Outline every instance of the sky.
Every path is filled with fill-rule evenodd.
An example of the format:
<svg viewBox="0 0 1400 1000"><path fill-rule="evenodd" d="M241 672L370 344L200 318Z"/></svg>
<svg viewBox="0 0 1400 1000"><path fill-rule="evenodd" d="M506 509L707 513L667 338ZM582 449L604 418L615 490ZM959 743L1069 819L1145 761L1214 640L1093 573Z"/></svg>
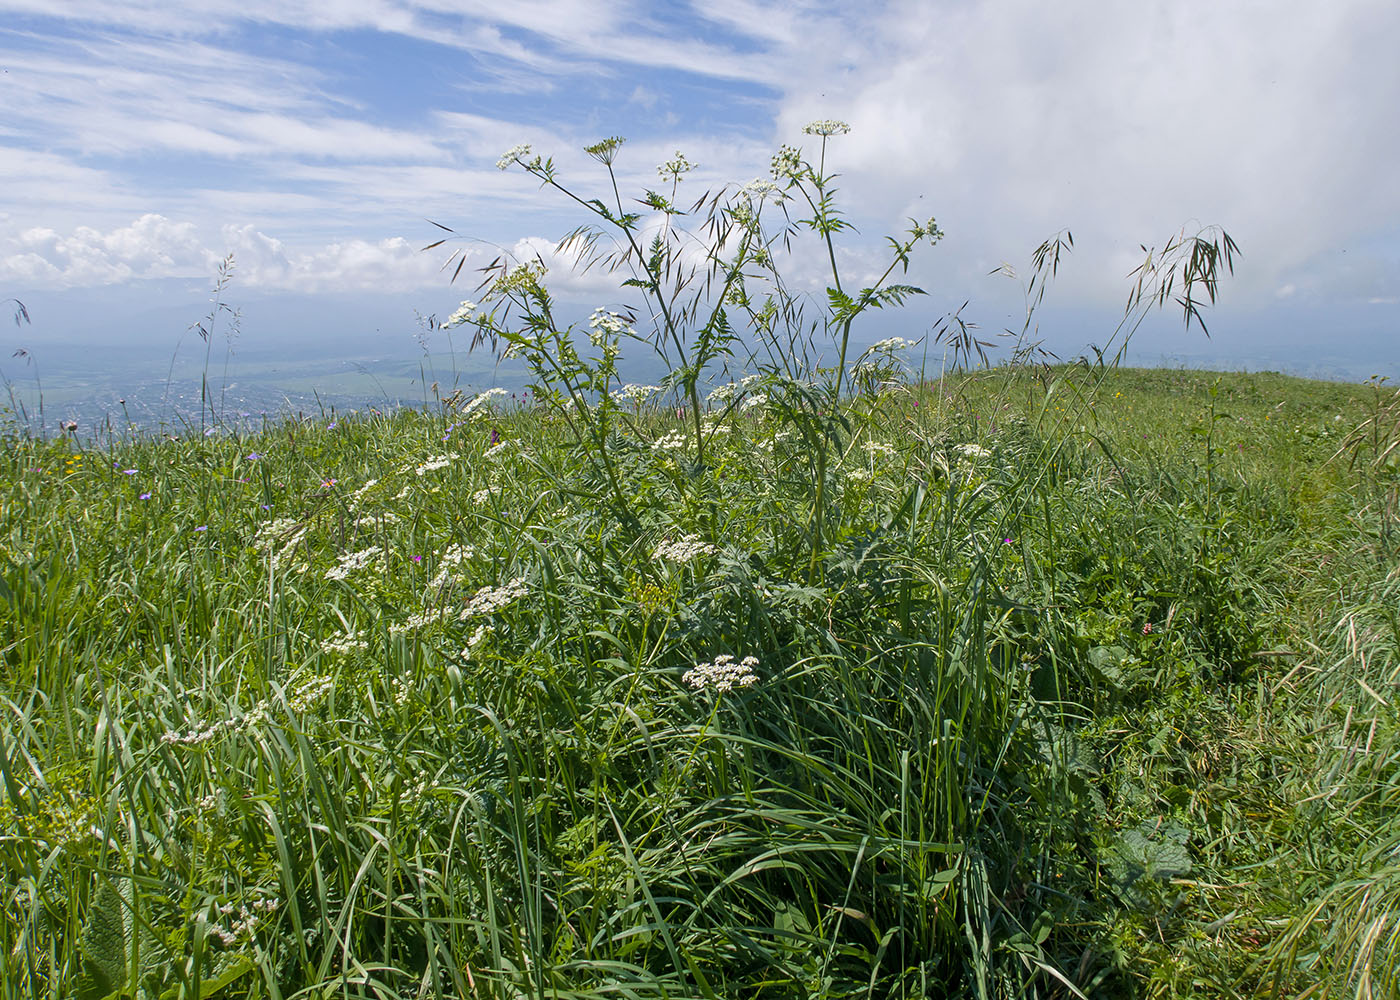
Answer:
<svg viewBox="0 0 1400 1000"><path fill-rule="evenodd" d="M554 157L562 179L583 194L602 193L607 178L581 148L608 135L628 138L616 164L624 189L640 196L677 150L699 165L681 189L694 195L768 176L771 154L784 143L815 149L802 125L817 118L850 123L827 149L843 209L858 228L842 243L842 265L857 278L880 270L883 237L933 215L947 238L917 255L909 278L930 294L862 334L924 336L958 307L987 335L1021 324L1032 249L1066 229L1075 239L1040 312L1040 334L1064 357L1109 340L1145 248L1220 225L1241 248L1205 336L1167 315L1137 333L1132 357L1147 363L1204 357L1235 367L1400 377L1400 59L1400 5L1391 0L1337 0L1309 4L1160 0L923 0L919 2L678 2L305 0L0 0L0 298L22 300L33 322L3 336L29 348L170 346L206 311L220 260L235 258L226 300L247 308L240 335L249 348L314 354L363 343L412 353L418 315L448 315L476 282L450 283L443 260L459 248L475 268L504 251L543 251L585 218L562 197L496 160L517 142ZM626 289L554 259L554 289L580 310L628 303ZM795 283L819 296L826 280L812 253L791 261ZM450 226L463 240L424 252L441 233L431 222Z"/></svg>

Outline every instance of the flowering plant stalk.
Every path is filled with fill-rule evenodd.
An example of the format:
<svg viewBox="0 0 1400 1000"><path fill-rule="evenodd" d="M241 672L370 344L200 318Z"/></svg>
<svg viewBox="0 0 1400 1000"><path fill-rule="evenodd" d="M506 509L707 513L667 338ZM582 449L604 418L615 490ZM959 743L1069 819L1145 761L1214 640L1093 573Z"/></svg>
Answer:
<svg viewBox="0 0 1400 1000"><path fill-rule="evenodd" d="M681 205L680 184L696 166L681 153L658 167L660 190L647 189L635 203L647 211L635 211L624 201L615 164L625 141L620 136L605 139L585 149L606 171L606 193L599 198L578 194L562 180L554 161L518 145L500 158L500 169L520 168L583 209L592 218L566 235L557 247L584 271L596 267L620 274L620 285L642 300L613 334L649 344L668 368L660 389L680 397L695 469L705 469L708 433L700 385L709 373L735 365L757 372L775 390L774 413L794 425L811 450L809 469L815 486L810 524L814 564L824 541L828 452L840 446L839 396L853 386L846 366L855 322L868 310L899 305L923 290L889 280L906 269L918 243L936 244L943 235L933 219L913 223L906 234L889 238L890 260L876 283L855 291L842 277L836 251L837 237L851 227L836 206L835 174L826 167L828 141L850 130L843 122L820 121L804 129L821 142L814 164L796 147L783 146L771 161L771 176ZM605 354L597 367L585 369L553 315L541 260L521 264L504 253L484 269L482 305L469 316L477 329L471 347L488 344L504 356L522 356L545 388L562 389L569 403L567 418L591 444L617 498L627 499L605 444L616 401L609 401L617 353ZM778 261L802 229L818 235L831 271L820 318L809 322L804 315L809 298L787 282ZM633 317L647 317L640 333L632 327ZM835 350L835 366L823 358L823 349ZM790 205L806 206L800 218L789 213ZM726 416L740 401L737 397L727 402Z"/></svg>
<svg viewBox="0 0 1400 1000"><path fill-rule="evenodd" d="M545 267L539 260L511 267L502 267L484 289L483 303L493 303L498 309L481 313L477 304L465 301L443 326L450 327L470 323L478 328L473 342L486 336L503 345L502 356L523 358L536 378L532 387L537 401L552 410L568 427L577 442L587 443L584 453L594 469L600 473L626 527L635 535L639 526L607 442L621 409L619 398L608 392L616 379L621 336L632 335L627 318L606 310L596 310L590 320L587 336L596 353L581 354L570 326L561 326L554 317L553 300L544 283ZM515 313L518 325L509 325L500 318ZM463 408L470 414L482 397L477 397Z"/></svg>

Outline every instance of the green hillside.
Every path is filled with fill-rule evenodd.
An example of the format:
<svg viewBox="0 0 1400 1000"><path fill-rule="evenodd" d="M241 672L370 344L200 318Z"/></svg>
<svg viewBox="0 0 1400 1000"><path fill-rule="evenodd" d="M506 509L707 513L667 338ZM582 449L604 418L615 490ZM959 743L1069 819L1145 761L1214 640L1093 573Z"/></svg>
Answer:
<svg viewBox="0 0 1400 1000"><path fill-rule="evenodd" d="M40 441L11 429L0 462L1 996L488 997L1395 996L1400 990L1400 602L1396 391L1273 376L1079 367L978 372L919 387L886 380L823 410L799 383L771 377L721 390L697 413L642 388L610 402L452 398L436 413L354 414L255 433Z"/></svg>

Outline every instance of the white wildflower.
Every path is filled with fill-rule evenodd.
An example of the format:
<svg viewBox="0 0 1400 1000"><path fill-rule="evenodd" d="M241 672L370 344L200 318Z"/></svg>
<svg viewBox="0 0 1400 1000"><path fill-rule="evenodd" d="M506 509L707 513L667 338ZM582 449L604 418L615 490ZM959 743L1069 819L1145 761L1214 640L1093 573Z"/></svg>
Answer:
<svg viewBox="0 0 1400 1000"><path fill-rule="evenodd" d="M453 576L453 569L474 555L474 549L470 546L453 544L438 555L438 571L430 585L434 590L445 586Z"/></svg>
<svg viewBox="0 0 1400 1000"><path fill-rule="evenodd" d="M518 160L523 160L531 154L533 148L528 144L521 143L512 147L499 158L496 165L499 170L507 170L510 165Z"/></svg>
<svg viewBox="0 0 1400 1000"><path fill-rule="evenodd" d="M896 455L895 449L890 445L886 443L873 441L864 442L863 448L872 460L878 457L890 458Z"/></svg>
<svg viewBox="0 0 1400 1000"><path fill-rule="evenodd" d="M185 732L168 731L162 735L161 742L168 745L197 746L208 742L223 734L239 732L262 725L268 720L268 703L264 700L254 705L243 717L232 717L212 722L200 722Z"/></svg>
<svg viewBox="0 0 1400 1000"><path fill-rule="evenodd" d="M694 170L697 165L693 163L681 152L677 151L674 158L658 166L658 174L664 179L671 178L677 180L681 179L684 174Z"/></svg>
<svg viewBox="0 0 1400 1000"><path fill-rule="evenodd" d="M474 504L483 505L491 501L495 495L495 487L487 487L472 494L471 500Z"/></svg>
<svg viewBox="0 0 1400 1000"><path fill-rule="evenodd" d="M474 630L460 654L463 659L471 659L476 652L494 633L494 627L487 623L482 623Z"/></svg>
<svg viewBox="0 0 1400 1000"><path fill-rule="evenodd" d="M299 688L288 699L288 705L294 712L303 713L309 711L332 692L335 686L335 680L333 676L326 675L312 677L302 682Z"/></svg>
<svg viewBox="0 0 1400 1000"><path fill-rule="evenodd" d="M508 394L506 389L499 387L493 387L476 395L462 407L461 413L465 415L484 414L483 408L489 408L498 400L503 400Z"/></svg>
<svg viewBox="0 0 1400 1000"><path fill-rule="evenodd" d="M323 653L330 655L347 655L352 652L367 649L369 645L362 630L353 633L349 632L324 640L320 647Z"/></svg>
<svg viewBox="0 0 1400 1000"><path fill-rule="evenodd" d="M652 385L641 385L629 383L612 393L612 397L621 404L639 407L661 391L660 387Z"/></svg>
<svg viewBox="0 0 1400 1000"><path fill-rule="evenodd" d="M777 185L768 179L755 179L742 187L739 192L754 201L760 201L771 194L781 198L781 192Z"/></svg>
<svg viewBox="0 0 1400 1000"><path fill-rule="evenodd" d="M718 386L709 393L706 397L707 403L714 403L719 404L726 403L733 398L739 390L739 386L732 382Z"/></svg>
<svg viewBox="0 0 1400 1000"><path fill-rule="evenodd" d="M528 591L523 577L518 577L498 587L485 586L479 589L467 603L459 617L464 620L473 617L490 615L507 606L514 601L527 595Z"/></svg>
<svg viewBox="0 0 1400 1000"><path fill-rule="evenodd" d="M615 312L599 307L590 317L588 335L591 343L596 347L602 348L608 346L613 339L624 335L635 336L635 332L628 324L625 317Z"/></svg>
<svg viewBox="0 0 1400 1000"><path fill-rule="evenodd" d="M697 690L712 688L720 692L727 692L736 687L750 687L757 683L758 678L754 670L760 665L757 657L749 656L738 662L729 654L723 654L715 657L712 662L698 664L683 675L684 682Z"/></svg>
<svg viewBox="0 0 1400 1000"><path fill-rule="evenodd" d="M700 556L713 555L717 550L715 546L704 542L695 535L686 535L677 540L663 540L655 550L652 556L658 560L680 563L685 563Z"/></svg>
<svg viewBox="0 0 1400 1000"><path fill-rule="evenodd" d="M253 542L255 546L268 552L275 567L294 554L297 547L306 537L309 526L292 518L278 518L261 526L255 534Z"/></svg>
<svg viewBox="0 0 1400 1000"><path fill-rule="evenodd" d="M989 458L992 453L987 449L974 443L964 443L956 446L955 450L965 459L972 461Z"/></svg>
<svg viewBox="0 0 1400 1000"><path fill-rule="evenodd" d="M653 450L668 452L682 450L687 446L686 434L678 430L670 432L652 443Z"/></svg>
<svg viewBox="0 0 1400 1000"><path fill-rule="evenodd" d="M468 322L477 308L475 303L463 300L459 307L442 325L442 329L450 329Z"/></svg>
<svg viewBox="0 0 1400 1000"><path fill-rule="evenodd" d="M228 929L216 923L210 927L210 934L218 938L225 947L231 947L242 941L251 939L268 917L272 916L280 906L280 901L274 896L261 896L252 900L251 907L247 904L241 904L237 910L237 917ZM231 917L236 913L232 904L225 904L217 909L220 915L226 917Z"/></svg>
<svg viewBox="0 0 1400 1000"><path fill-rule="evenodd" d="M431 625L440 620L440 614L431 610L409 616L404 622L390 625L388 630L391 635L403 635Z"/></svg>
<svg viewBox="0 0 1400 1000"><path fill-rule="evenodd" d="M168 731L162 735L161 742L167 744L178 744L184 746L197 746L210 741L228 729L231 720L225 720L209 724L200 723L185 732Z"/></svg>
<svg viewBox="0 0 1400 1000"><path fill-rule="evenodd" d="M328 570L325 575L326 580L345 580L353 573L373 566L382 550L378 545L366 549L341 555L336 566Z"/></svg>
<svg viewBox="0 0 1400 1000"><path fill-rule="evenodd" d="M420 476L432 471L446 467L459 457L459 453L453 452L443 455L431 456L415 467L415 473Z"/></svg>
<svg viewBox="0 0 1400 1000"><path fill-rule="evenodd" d="M850 132L851 126L845 122L837 120L816 120L804 126L802 131L806 134L827 137L840 134L846 134Z"/></svg>
<svg viewBox="0 0 1400 1000"><path fill-rule="evenodd" d="M752 409L766 405L768 401L767 395L763 393L756 393L749 396L740 404L739 409L741 413L745 413Z"/></svg>
<svg viewBox="0 0 1400 1000"><path fill-rule="evenodd" d="M915 346L915 342L897 336L875 342L867 349L866 354L892 354L898 351L906 350Z"/></svg>
<svg viewBox="0 0 1400 1000"><path fill-rule="evenodd" d="M382 524L391 524L400 520L399 516L392 512L386 511L376 514L365 515L356 519L355 524L359 527L365 527L372 528L377 527Z"/></svg>

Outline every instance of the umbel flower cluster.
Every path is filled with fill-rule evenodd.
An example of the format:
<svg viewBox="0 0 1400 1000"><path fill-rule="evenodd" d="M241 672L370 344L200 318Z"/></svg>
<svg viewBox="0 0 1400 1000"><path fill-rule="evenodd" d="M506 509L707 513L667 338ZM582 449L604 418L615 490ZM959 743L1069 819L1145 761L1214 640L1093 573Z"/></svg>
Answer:
<svg viewBox="0 0 1400 1000"><path fill-rule="evenodd" d="M677 540L665 540L658 545L653 554L656 560L684 563L701 556L712 555L717 551L715 546L704 542L694 535L686 535Z"/></svg>
<svg viewBox="0 0 1400 1000"><path fill-rule="evenodd" d="M752 655L736 662L731 654L721 654L712 661L698 664L683 675L684 682L697 690L713 689L723 693L738 687L750 687L757 683L758 678L754 671L759 665L759 660Z"/></svg>

